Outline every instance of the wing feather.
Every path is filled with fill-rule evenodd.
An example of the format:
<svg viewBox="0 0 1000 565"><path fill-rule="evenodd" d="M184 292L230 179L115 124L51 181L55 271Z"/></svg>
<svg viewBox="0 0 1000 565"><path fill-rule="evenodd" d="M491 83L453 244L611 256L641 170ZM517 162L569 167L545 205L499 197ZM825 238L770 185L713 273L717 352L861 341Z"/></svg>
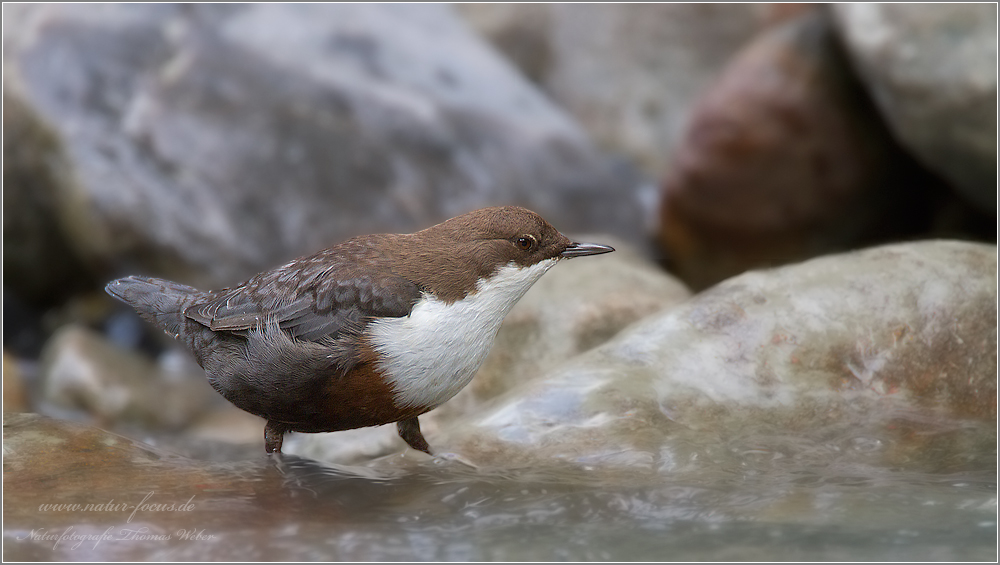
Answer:
<svg viewBox="0 0 1000 565"><path fill-rule="evenodd" d="M356 331L372 318L407 316L421 295L419 286L404 277L393 274L384 261L371 257L371 247L355 244L354 248L338 246L309 257L295 260L277 269L259 274L239 286L213 293L203 301L192 305L184 312L187 317L213 330L243 334L256 327L275 322L293 338L314 341L337 337L344 332Z"/></svg>

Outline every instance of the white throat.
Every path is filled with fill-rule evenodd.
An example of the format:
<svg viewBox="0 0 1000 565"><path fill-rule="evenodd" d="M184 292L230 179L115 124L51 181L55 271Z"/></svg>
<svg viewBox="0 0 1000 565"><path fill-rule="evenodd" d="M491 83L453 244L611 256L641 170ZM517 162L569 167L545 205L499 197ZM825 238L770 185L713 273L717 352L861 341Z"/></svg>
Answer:
<svg viewBox="0 0 1000 565"><path fill-rule="evenodd" d="M502 267L492 278L480 280L475 292L449 305L426 292L407 317L376 320L369 325L366 331L373 347L380 355L380 367L395 392L395 401L401 406L434 408L451 398L470 382L490 350L502 322L513 306L536 281L558 261L554 258L521 268L512 263Z"/></svg>

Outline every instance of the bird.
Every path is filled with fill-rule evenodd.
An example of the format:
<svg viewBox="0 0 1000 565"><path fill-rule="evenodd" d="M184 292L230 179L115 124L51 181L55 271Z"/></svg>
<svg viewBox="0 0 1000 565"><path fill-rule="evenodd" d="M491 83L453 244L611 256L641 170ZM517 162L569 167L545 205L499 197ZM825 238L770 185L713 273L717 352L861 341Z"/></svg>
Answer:
<svg viewBox="0 0 1000 565"><path fill-rule="evenodd" d="M236 286L207 292L165 279L131 276L108 282L107 293L133 307L141 317L187 346L205 372L212 387L236 407L265 419L265 453L280 453L286 432L322 433L395 423L401 439L413 449L433 455L417 418L447 401L469 384L490 350L502 321L514 305L541 276L563 259L614 252L613 246L572 241L536 213L516 205L478 209L411 234L365 234L259 274Z"/></svg>

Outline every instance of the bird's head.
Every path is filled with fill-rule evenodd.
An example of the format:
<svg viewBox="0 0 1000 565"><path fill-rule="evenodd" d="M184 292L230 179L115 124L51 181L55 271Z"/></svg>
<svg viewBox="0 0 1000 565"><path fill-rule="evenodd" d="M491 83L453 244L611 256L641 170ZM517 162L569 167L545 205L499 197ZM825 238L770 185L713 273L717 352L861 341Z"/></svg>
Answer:
<svg viewBox="0 0 1000 565"><path fill-rule="evenodd" d="M574 242L560 232L539 215L524 208L513 206L502 206L481 209L458 216L411 235L413 247L407 261L410 269L421 272L420 279L428 282L437 294L447 299L461 298L473 291L481 280L490 279L502 272L514 274L531 268L528 287L560 259L607 253L615 250L611 246Z"/></svg>

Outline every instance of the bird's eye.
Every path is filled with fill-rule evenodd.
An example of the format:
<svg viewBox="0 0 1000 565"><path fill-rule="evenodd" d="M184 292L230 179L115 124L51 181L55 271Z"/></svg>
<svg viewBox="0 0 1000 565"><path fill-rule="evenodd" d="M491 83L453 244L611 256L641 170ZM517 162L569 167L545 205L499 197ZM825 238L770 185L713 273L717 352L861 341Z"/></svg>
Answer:
<svg viewBox="0 0 1000 565"><path fill-rule="evenodd" d="M533 247L535 243L535 238L530 235L524 235L519 237L515 241L515 243L519 249L527 251Z"/></svg>

